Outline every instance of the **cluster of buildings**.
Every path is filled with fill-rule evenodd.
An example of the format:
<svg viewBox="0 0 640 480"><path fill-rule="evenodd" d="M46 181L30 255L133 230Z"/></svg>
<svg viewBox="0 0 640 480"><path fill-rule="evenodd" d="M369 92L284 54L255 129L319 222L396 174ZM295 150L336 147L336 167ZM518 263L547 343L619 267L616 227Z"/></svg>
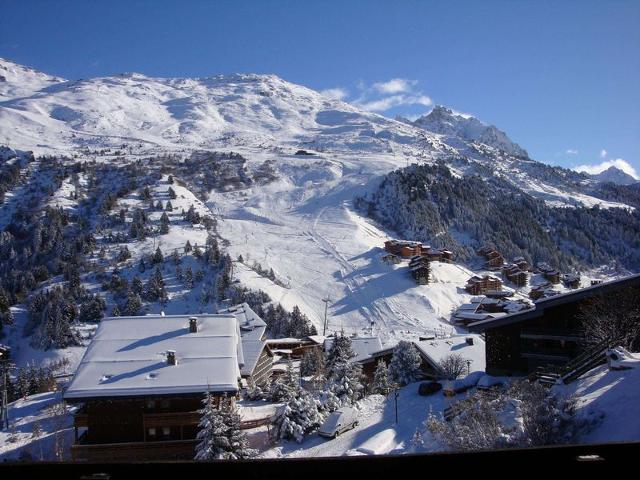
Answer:
<svg viewBox="0 0 640 480"><path fill-rule="evenodd" d="M384 245L384 250L389 253L384 257L391 260L390 256L399 257L405 259L409 259L416 256L424 258L430 261L437 261L449 263L453 261L453 253L446 249L438 249L423 245L421 242L402 240L387 240Z"/></svg>
<svg viewBox="0 0 640 480"><path fill-rule="evenodd" d="M489 318L468 324L468 330L475 333L483 333L486 344L486 373L493 375L525 375L550 366L561 367L577 359L584 351L581 309L583 305L591 303L596 299L623 292L633 298L640 298L640 273L620 279L605 282L538 300L533 308L495 318Z"/></svg>
<svg viewBox="0 0 640 480"><path fill-rule="evenodd" d="M483 296L476 296L471 299L470 302L462 304L458 308L452 315L451 320L453 324L465 326L471 323L485 320L494 319L506 315L533 308L533 303L524 298L518 299L494 298Z"/></svg>
<svg viewBox="0 0 640 480"><path fill-rule="evenodd" d="M450 263L453 259L453 253L445 249L437 249L424 245L420 242L401 240L389 240L385 242L384 248L387 253L383 257L383 262L396 264L400 263L401 259L409 259L409 268L411 276L418 284L425 285L429 283L429 277L430 273L429 262L436 261Z"/></svg>

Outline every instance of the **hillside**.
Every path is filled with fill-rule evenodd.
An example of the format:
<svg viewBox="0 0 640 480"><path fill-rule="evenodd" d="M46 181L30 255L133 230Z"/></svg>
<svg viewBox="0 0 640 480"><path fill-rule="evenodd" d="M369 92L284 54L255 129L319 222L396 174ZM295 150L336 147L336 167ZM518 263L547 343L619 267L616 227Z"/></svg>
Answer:
<svg viewBox="0 0 640 480"><path fill-rule="evenodd" d="M74 362L101 316L128 309L140 313L213 311L227 302L249 300L272 324L271 335L302 334L312 326L323 331L325 300L328 296L328 331L374 332L390 345L407 336L452 329L448 321L451 312L470 297L462 290L467 279L479 270L468 259L468 244L458 237L461 265L435 265L430 286L415 285L404 265L390 266L380 260L385 239L412 234L433 245L446 238L431 230L410 230L401 225L372 219L354 205L354 198L374 194L389 173L409 164L445 166L453 178L480 178L487 184L479 202L507 191L513 199L521 195L532 208L563 207L566 216L582 207L599 206L599 215L623 223L636 204L636 193L602 186L587 176L534 161L499 129L441 107L419 122L391 120L270 75L243 74L192 79L154 78L133 74L67 81L0 60L8 73L0 109L0 140L9 147L1 150L4 198L0 207L2 278L2 342L12 346L18 363L69 356ZM607 245L563 246L561 251L540 225L530 225L545 239L531 258L591 269L589 276L613 258L630 267L638 249L622 241L617 250L601 252ZM510 246L516 242L513 229L496 230L491 238ZM624 271L607 265L606 275L618 275ZM297 305L304 318L291 313ZM159 248L162 260L153 260Z"/></svg>

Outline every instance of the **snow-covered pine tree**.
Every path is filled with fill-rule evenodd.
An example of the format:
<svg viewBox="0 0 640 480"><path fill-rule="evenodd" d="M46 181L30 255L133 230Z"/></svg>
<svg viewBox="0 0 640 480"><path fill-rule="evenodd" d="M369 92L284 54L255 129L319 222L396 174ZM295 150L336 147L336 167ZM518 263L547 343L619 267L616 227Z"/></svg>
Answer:
<svg viewBox="0 0 640 480"><path fill-rule="evenodd" d="M203 400L203 407L199 412L201 416L197 438L199 442L196 447L196 451L195 460L209 460L222 459L229 448L229 441L226 435L227 427L224 422L224 416L214 403L214 399L210 392L207 392Z"/></svg>
<svg viewBox="0 0 640 480"><path fill-rule="evenodd" d="M288 402L278 408L274 417L272 434L275 439L294 439L299 443L301 443L305 435L314 428L320 425L324 419L319 409L321 403L305 390L301 388L299 394L289 399Z"/></svg>
<svg viewBox="0 0 640 480"><path fill-rule="evenodd" d="M389 377L389 372L387 366L383 360L379 360L376 366L373 379L372 389L372 393L376 394L387 395L392 388L392 383Z"/></svg>
<svg viewBox="0 0 640 480"><path fill-rule="evenodd" d="M393 380L403 386L415 381L421 365L421 357L413 343L402 339L395 348L392 359L389 366L389 371Z"/></svg>
<svg viewBox="0 0 640 480"><path fill-rule="evenodd" d="M301 388L299 375L295 371L292 361L288 359L286 373L278 377L271 384L269 392L269 397L270 401L275 402L287 401L291 398L297 396L300 392Z"/></svg>
<svg viewBox="0 0 640 480"><path fill-rule="evenodd" d="M224 459L239 460L251 458L257 454L256 450L249 448L246 435L241 428L241 418L237 408L232 399L225 396L221 399L222 405L221 405L223 420L226 427L225 435L228 441L229 446L223 457Z"/></svg>
<svg viewBox="0 0 640 480"><path fill-rule="evenodd" d="M352 405L362 397L364 387L361 382L362 378L362 368L360 364L349 361L335 366L332 374L328 379L328 389L333 392L342 404Z"/></svg>
<svg viewBox="0 0 640 480"><path fill-rule="evenodd" d="M327 376L329 377L333 375L336 366L350 361L356 355L352 348L352 344L351 339L343 334L339 334L334 337L333 342L327 356L325 363L325 367L327 371Z"/></svg>

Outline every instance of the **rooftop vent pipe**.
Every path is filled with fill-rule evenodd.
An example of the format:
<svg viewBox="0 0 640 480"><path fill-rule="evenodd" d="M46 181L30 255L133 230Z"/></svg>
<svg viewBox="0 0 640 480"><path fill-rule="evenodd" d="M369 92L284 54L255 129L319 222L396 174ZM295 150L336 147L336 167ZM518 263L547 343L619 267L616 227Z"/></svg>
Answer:
<svg viewBox="0 0 640 480"><path fill-rule="evenodd" d="M167 364L171 366L175 366L177 363L175 350L167 350L166 354L167 356Z"/></svg>
<svg viewBox="0 0 640 480"><path fill-rule="evenodd" d="M198 330L197 317L190 317L189 320L189 332L192 333L197 333Z"/></svg>

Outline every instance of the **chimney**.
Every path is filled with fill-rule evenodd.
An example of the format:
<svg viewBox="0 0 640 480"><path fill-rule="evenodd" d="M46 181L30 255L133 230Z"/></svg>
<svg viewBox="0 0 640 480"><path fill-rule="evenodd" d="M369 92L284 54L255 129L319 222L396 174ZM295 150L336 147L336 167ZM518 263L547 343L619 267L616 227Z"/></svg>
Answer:
<svg viewBox="0 0 640 480"><path fill-rule="evenodd" d="M189 320L189 332L192 333L197 333L198 329L197 321L197 317L190 317Z"/></svg>
<svg viewBox="0 0 640 480"><path fill-rule="evenodd" d="M473 337L466 337L466 342L468 345L472 345L474 344L474 340Z"/></svg>
<svg viewBox="0 0 640 480"><path fill-rule="evenodd" d="M167 359L167 364L171 366L175 366L177 363L176 356L176 352L173 350L168 350L166 351Z"/></svg>

